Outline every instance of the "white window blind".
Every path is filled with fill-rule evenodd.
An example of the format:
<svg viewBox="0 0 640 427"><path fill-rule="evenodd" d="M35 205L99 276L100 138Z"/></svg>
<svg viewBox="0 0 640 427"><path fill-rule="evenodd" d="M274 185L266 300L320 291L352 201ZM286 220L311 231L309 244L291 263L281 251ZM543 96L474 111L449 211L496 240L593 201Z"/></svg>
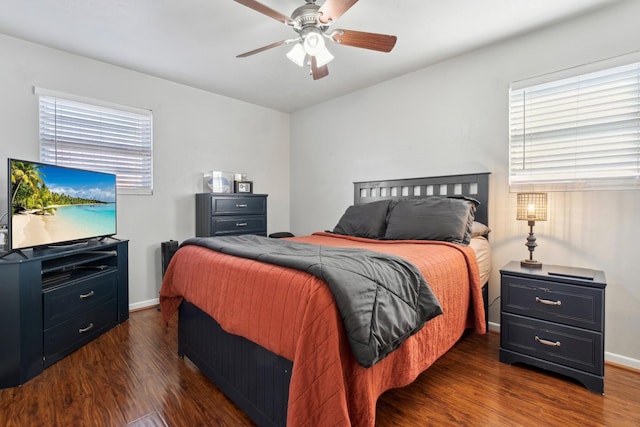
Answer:
<svg viewBox="0 0 640 427"><path fill-rule="evenodd" d="M523 188L542 191L640 188L640 62L629 63L625 65L607 66L630 60L628 56L621 58L514 83L510 92L510 187L513 192ZM632 57L638 61L638 54Z"/></svg>
<svg viewBox="0 0 640 427"><path fill-rule="evenodd" d="M88 169L117 174L118 194L152 194L153 189L152 170L152 111L94 101L90 101L42 89L36 87L35 91L39 96L40 159L44 162L65 166Z"/></svg>

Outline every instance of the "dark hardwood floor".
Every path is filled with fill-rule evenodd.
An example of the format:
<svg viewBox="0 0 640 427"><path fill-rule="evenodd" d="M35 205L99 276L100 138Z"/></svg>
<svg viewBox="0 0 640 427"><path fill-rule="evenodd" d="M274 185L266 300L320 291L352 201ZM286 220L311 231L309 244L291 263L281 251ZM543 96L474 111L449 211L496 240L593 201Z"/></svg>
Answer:
<svg viewBox="0 0 640 427"><path fill-rule="evenodd" d="M178 358L176 317L165 327L157 310L149 309L132 313L129 321L121 325L47 369L44 373L20 387L0 390L0 426L242 426L253 424L187 360ZM605 369L605 395L593 394L571 380L530 368L501 364L498 360L499 335L490 333L486 335L469 334L410 386L385 393L378 402L377 421L378 426L607 426L640 426L640 373L609 365Z"/></svg>

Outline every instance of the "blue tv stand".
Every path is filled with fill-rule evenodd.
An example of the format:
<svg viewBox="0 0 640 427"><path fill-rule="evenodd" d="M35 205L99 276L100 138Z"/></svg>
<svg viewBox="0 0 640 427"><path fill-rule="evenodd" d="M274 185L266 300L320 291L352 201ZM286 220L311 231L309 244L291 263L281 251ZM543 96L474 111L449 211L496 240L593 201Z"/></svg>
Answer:
<svg viewBox="0 0 640 427"><path fill-rule="evenodd" d="M93 240L83 244L46 249L28 250L4 255L0 260L0 334L2 341L0 348L0 388L14 387L22 384L41 373L44 369L105 332L128 319L128 241L108 238L100 240Z"/></svg>

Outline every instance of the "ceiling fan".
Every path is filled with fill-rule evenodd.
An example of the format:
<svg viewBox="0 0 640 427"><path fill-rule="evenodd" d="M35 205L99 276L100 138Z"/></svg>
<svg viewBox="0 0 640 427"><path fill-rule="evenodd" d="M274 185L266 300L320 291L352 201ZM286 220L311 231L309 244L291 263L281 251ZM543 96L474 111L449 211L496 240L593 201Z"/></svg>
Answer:
<svg viewBox="0 0 640 427"><path fill-rule="evenodd" d="M330 30L330 26L359 0L327 0L320 6L315 4L316 0L305 0L306 4L295 9L290 17L286 16L255 0L233 0L239 3L289 26L297 33L297 37L273 43L236 56L240 58L244 58L284 44L294 44L293 48L286 54L289 59L301 67L305 66L305 60L309 57L308 63L314 80L321 79L329 74L327 65L334 57L325 46L325 39L343 45L385 52L390 52L396 44L397 36L341 29Z"/></svg>

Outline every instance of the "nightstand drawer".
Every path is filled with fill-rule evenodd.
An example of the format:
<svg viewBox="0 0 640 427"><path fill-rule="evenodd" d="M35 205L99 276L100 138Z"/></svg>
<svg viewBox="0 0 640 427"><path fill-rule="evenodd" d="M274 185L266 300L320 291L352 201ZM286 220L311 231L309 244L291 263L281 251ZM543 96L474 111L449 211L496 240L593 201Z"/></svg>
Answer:
<svg viewBox="0 0 640 427"><path fill-rule="evenodd" d="M527 278L518 277L502 274L502 311L562 323L568 325L586 328L595 331L602 332L604 290L599 288L593 288Z"/></svg>
<svg viewBox="0 0 640 427"><path fill-rule="evenodd" d="M598 375L604 375L603 345L603 335L600 333L520 316L503 313L501 324L501 348L510 350Z"/></svg>
<svg viewBox="0 0 640 427"><path fill-rule="evenodd" d="M251 216L237 217L229 216L227 217L212 217L211 222L212 236L228 235L233 234L261 234L266 236L266 218L263 216Z"/></svg>
<svg viewBox="0 0 640 427"><path fill-rule="evenodd" d="M228 198L220 197L211 199L212 207L211 211L213 215L218 215L233 214L237 215L252 214L266 214L266 198L262 197L238 197Z"/></svg>

